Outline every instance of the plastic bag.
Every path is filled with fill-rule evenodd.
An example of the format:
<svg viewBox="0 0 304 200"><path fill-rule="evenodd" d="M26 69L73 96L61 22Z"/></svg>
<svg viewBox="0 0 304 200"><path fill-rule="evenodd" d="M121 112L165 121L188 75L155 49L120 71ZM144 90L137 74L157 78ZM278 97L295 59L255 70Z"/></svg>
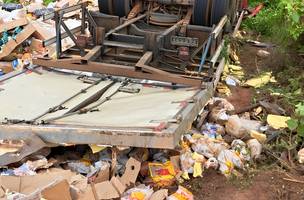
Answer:
<svg viewBox="0 0 304 200"><path fill-rule="evenodd" d="M185 153L181 154L180 159L181 164L181 168L183 172L182 177L187 180L189 180L190 179L188 173L193 174L193 178L194 177L202 176L203 168L203 166L206 161L205 157L195 152L193 153L190 151L186 151Z"/></svg>
<svg viewBox="0 0 304 200"><path fill-rule="evenodd" d="M226 112L228 111L232 111L234 110L234 106L229 102L225 99L221 98L213 98L209 103L210 114L209 115L209 121L214 122L218 124L223 124L228 120L229 116Z"/></svg>
<svg viewBox="0 0 304 200"><path fill-rule="evenodd" d="M220 166L219 169L225 176L230 176L233 171L235 167L240 169L244 169L244 165L241 159L234 150L224 150L222 151L221 151L217 158L218 161Z"/></svg>
<svg viewBox="0 0 304 200"><path fill-rule="evenodd" d="M152 195L154 191L153 190L153 189L148 186L143 185L139 185L138 187L132 188L128 190L122 195L121 200L148 200Z"/></svg>
<svg viewBox="0 0 304 200"><path fill-rule="evenodd" d="M181 186L179 186L177 191L173 194L168 197L167 200L193 200L194 198L193 199L193 194L188 190L185 188Z"/></svg>
<svg viewBox="0 0 304 200"><path fill-rule="evenodd" d="M259 158L262 152L262 146L257 139L251 139L247 141L248 148L250 149L251 156L254 160L255 159Z"/></svg>
<svg viewBox="0 0 304 200"><path fill-rule="evenodd" d="M190 150L185 152L180 155L181 168L183 172L183 173L182 177L187 180L189 180L190 179L188 173L193 173L193 166L195 162L195 161L192 156L192 152Z"/></svg>
<svg viewBox="0 0 304 200"><path fill-rule="evenodd" d="M231 145L232 149L233 150L237 153L242 160L249 161L250 159L250 152L247 147L246 143L239 139L235 140L234 140Z"/></svg>
<svg viewBox="0 0 304 200"><path fill-rule="evenodd" d="M226 124L225 125L225 129L227 134L234 136L237 138L241 138L248 134L252 130L259 130L260 126L261 128L261 123L257 121L244 119L239 118L237 115L233 115L231 116L230 116Z"/></svg>
<svg viewBox="0 0 304 200"><path fill-rule="evenodd" d="M207 123L203 125L202 129L202 133L208 137L214 139L222 139L221 135L225 134L225 130L224 127L218 124L208 123Z"/></svg>
<svg viewBox="0 0 304 200"><path fill-rule="evenodd" d="M221 140L212 139L207 137L203 137L198 139L192 144L191 148L192 146L193 151L205 156L205 157L209 158L211 157L215 157L223 150L228 149L229 145L223 141Z"/></svg>
<svg viewBox="0 0 304 200"><path fill-rule="evenodd" d="M208 159L205 164L206 169L213 168L213 169L217 169L219 165L218 160L214 157L212 157Z"/></svg>
<svg viewBox="0 0 304 200"><path fill-rule="evenodd" d="M298 159L299 163L303 164L304 162L304 148L302 148L302 149L298 151Z"/></svg>

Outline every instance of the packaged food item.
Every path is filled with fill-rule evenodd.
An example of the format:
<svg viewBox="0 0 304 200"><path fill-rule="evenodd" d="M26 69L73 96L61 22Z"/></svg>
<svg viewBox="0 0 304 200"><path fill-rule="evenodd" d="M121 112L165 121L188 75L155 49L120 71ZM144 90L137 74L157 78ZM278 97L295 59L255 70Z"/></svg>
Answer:
<svg viewBox="0 0 304 200"><path fill-rule="evenodd" d="M244 162L245 159L245 161L249 161L250 159L250 152L248 148L247 147L246 143L239 139L237 139L233 141L231 145L232 150L234 150Z"/></svg>
<svg viewBox="0 0 304 200"><path fill-rule="evenodd" d="M167 200L193 200L194 198L193 199L193 194L188 190L185 188L181 186L179 186L177 191L168 197Z"/></svg>
<svg viewBox="0 0 304 200"><path fill-rule="evenodd" d="M230 176L233 172L235 168L244 169L244 165L241 159L235 151L231 150L224 150L222 151L221 151L217 158L218 161L220 166L219 169L225 176Z"/></svg>
<svg viewBox="0 0 304 200"><path fill-rule="evenodd" d="M151 186L140 185L139 186L132 188L128 190L122 195L121 200L149 200L153 193L154 192L152 188L149 187Z"/></svg>
<svg viewBox="0 0 304 200"><path fill-rule="evenodd" d="M174 183L176 174L176 172L172 163L170 162L172 161L168 161L164 163L148 163L149 173L150 176L154 183L158 186L168 186Z"/></svg>
<svg viewBox="0 0 304 200"><path fill-rule="evenodd" d="M252 160L253 159L258 159L260 156L262 152L262 146L257 139L251 139L247 141L247 145L250 150Z"/></svg>

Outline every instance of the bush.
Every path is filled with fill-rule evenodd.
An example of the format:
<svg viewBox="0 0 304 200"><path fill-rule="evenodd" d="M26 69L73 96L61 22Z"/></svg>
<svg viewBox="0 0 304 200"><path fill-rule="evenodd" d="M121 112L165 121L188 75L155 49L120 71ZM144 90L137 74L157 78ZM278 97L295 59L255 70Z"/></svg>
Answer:
<svg viewBox="0 0 304 200"><path fill-rule="evenodd" d="M299 39L300 35L304 33L304 24L303 20L304 14L304 3L300 0L283 0L261 1L252 1L250 6L255 6L259 3L264 2L265 6L257 15L256 17L245 20L243 24L244 28L250 29L255 31L263 35L271 37L279 42L284 44L288 44L291 40L295 41Z"/></svg>

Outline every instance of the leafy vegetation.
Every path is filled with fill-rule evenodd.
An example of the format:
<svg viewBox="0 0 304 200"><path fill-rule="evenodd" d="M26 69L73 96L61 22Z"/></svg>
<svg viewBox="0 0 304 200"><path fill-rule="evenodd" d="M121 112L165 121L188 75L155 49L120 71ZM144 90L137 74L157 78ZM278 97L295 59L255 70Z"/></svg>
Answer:
<svg viewBox="0 0 304 200"><path fill-rule="evenodd" d="M304 4L302 0L256 0L251 2L251 6L255 6L260 3L264 3L265 7L258 13L256 17L251 18L244 21L243 27L248 29L253 30L261 34L272 38L277 41L286 45L291 41L297 41L304 32Z"/></svg>
<svg viewBox="0 0 304 200"><path fill-rule="evenodd" d="M291 131L295 131L297 134L299 140L302 141L304 140L304 102L296 105L295 115L294 118L291 119L287 121L288 127Z"/></svg>
<svg viewBox="0 0 304 200"><path fill-rule="evenodd" d="M2 2L7 3L19 3L19 1L17 0L5 0Z"/></svg>
<svg viewBox="0 0 304 200"><path fill-rule="evenodd" d="M19 0L3 0L4 3L19 3ZM43 4L45 5L49 5L48 4L55 1L53 0L43 0Z"/></svg>

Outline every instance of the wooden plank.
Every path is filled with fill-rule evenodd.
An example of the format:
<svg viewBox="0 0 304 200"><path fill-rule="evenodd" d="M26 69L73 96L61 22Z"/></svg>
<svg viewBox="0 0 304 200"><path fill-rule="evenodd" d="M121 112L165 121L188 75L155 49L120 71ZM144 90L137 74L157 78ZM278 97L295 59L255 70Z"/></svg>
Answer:
<svg viewBox="0 0 304 200"><path fill-rule="evenodd" d="M9 55L14 49L31 35L35 32L35 31L34 27L30 24L29 24L16 36L16 40L10 39L4 46L1 53L0 54L0 59Z"/></svg>
<svg viewBox="0 0 304 200"><path fill-rule="evenodd" d="M23 26L27 24L28 22L26 18L20 18L22 19L17 19L12 21L6 22L2 24L0 24L0 33L5 31L13 29L19 26Z"/></svg>
<svg viewBox="0 0 304 200"><path fill-rule="evenodd" d="M227 15L226 15L222 17L220 21L217 25L212 32L213 35L214 33L214 38L217 38L223 29L224 26L228 20L228 19Z"/></svg>

